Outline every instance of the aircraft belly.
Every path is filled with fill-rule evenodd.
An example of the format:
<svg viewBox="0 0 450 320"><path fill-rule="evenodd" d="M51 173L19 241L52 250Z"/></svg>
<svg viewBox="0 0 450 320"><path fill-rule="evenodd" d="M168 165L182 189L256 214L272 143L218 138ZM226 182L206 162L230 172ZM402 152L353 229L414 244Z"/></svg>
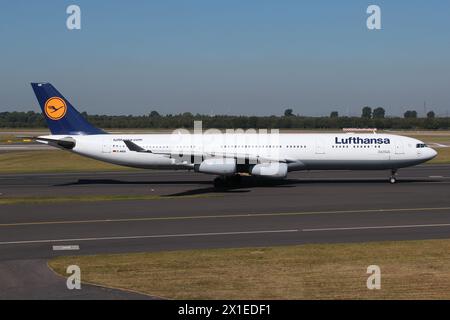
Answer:
<svg viewBox="0 0 450 320"><path fill-rule="evenodd" d="M416 159L412 160L411 159L401 160L327 160L324 159L320 160L302 160L306 167L306 170L371 170L380 170L405 167L419 164L422 162Z"/></svg>

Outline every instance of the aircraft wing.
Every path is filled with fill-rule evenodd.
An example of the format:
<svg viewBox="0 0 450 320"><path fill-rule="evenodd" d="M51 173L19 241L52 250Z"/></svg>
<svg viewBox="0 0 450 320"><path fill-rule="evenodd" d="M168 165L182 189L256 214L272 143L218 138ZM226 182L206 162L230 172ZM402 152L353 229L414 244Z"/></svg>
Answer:
<svg viewBox="0 0 450 320"><path fill-rule="evenodd" d="M200 157L210 157L235 158L236 160L240 159L244 160L248 160L255 163L268 162L281 162L288 163L293 161L287 159L283 159L272 157L249 155L250 154L228 153L221 153L213 152L215 153L205 152L197 152L193 151L190 155ZM154 154L170 156L177 153L166 151L159 151L149 150L145 149L140 146L129 140L123 140L129 150L132 151L144 153L150 153Z"/></svg>

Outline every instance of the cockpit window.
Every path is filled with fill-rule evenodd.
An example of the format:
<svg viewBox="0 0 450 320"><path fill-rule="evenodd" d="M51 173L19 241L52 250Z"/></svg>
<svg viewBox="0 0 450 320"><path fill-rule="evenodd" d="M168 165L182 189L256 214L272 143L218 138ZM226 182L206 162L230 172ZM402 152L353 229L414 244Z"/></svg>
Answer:
<svg viewBox="0 0 450 320"><path fill-rule="evenodd" d="M425 144L418 144L417 143L416 148L424 148L428 146Z"/></svg>

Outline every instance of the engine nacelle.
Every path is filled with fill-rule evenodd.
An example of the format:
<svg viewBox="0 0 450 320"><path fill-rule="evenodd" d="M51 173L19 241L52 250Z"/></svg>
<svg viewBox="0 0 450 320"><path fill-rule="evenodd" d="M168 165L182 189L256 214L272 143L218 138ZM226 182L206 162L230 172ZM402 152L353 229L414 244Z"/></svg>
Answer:
<svg viewBox="0 0 450 320"><path fill-rule="evenodd" d="M255 165L251 170L250 174L257 176L269 177L274 178L284 178L287 176L288 170L288 166L286 163L272 162L270 163L263 163Z"/></svg>
<svg viewBox="0 0 450 320"><path fill-rule="evenodd" d="M194 171L208 174L223 175L233 175L237 173L237 168L235 159L225 158L211 158L205 160L201 163L194 166Z"/></svg>

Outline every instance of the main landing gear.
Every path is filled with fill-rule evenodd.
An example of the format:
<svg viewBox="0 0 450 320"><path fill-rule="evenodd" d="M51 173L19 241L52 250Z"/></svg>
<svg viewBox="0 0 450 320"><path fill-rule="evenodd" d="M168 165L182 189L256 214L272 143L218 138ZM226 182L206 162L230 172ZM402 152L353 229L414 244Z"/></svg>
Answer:
<svg viewBox="0 0 450 320"><path fill-rule="evenodd" d="M219 189L224 188L226 184L225 183L225 179L221 177L216 177L214 180L214 188Z"/></svg>
<svg viewBox="0 0 450 320"><path fill-rule="evenodd" d="M221 189L229 187L231 187L234 185L238 185L241 181L241 176L239 175L236 175L232 176L220 176L215 178L214 181L214 187L217 189Z"/></svg>
<svg viewBox="0 0 450 320"><path fill-rule="evenodd" d="M389 181L391 184L395 184L397 181L396 177L397 171L397 169L392 169L391 171L391 175L389 179Z"/></svg>

